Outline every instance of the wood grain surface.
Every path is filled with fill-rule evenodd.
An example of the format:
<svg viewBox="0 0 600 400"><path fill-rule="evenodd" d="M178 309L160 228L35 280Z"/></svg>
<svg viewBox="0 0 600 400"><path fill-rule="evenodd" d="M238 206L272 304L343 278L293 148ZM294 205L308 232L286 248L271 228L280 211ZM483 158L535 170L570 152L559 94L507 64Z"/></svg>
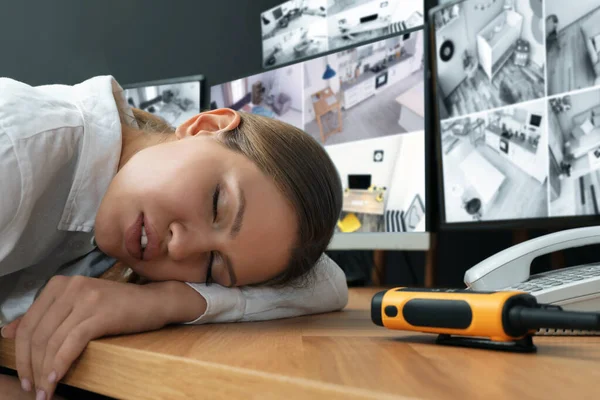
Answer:
<svg viewBox="0 0 600 400"><path fill-rule="evenodd" d="M535 337L539 352L532 354L517 354L486 350L439 346L435 344L435 336L410 332L391 331L373 324L370 319L370 301L377 288L351 289L348 307L342 312L265 322L168 327L154 332L101 339L92 342L62 382L67 384L121 399L163 399L280 398L291 399L302 398L353 399L357 398L440 399L499 399L596 398L600 375L600 337ZM0 339L0 364L14 369L14 342Z"/></svg>

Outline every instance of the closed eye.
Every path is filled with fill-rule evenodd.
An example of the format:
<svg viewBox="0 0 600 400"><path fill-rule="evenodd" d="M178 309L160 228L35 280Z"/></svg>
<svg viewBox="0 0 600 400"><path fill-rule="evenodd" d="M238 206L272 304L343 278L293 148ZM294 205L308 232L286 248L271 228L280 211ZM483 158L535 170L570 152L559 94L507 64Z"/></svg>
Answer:
<svg viewBox="0 0 600 400"><path fill-rule="evenodd" d="M218 184L215 189L215 191L213 195L213 222L215 222L217 218L218 214L218 202L220 194L220 184Z"/></svg>
<svg viewBox="0 0 600 400"><path fill-rule="evenodd" d="M220 193L220 184L217 185L213 194L213 223L216 222L218 215L218 204ZM212 269L214 261L215 256L215 252L211 250L210 254L207 267L207 272L205 282L208 285L212 280Z"/></svg>
<svg viewBox="0 0 600 400"><path fill-rule="evenodd" d="M207 272L205 280L206 285L209 285L212 280L212 267L214 260L215 252L211 250L209 259L208 261Z"/></svg>

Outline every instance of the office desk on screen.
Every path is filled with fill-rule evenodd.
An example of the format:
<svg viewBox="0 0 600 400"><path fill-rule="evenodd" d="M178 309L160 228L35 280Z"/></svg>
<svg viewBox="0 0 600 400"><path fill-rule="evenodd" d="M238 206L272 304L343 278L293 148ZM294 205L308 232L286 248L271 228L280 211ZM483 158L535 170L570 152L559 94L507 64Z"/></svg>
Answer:
<svg viewBox="0 0 600 400"><path fill-rule="evenodd" d="M600 337L537 337L538 354L517 354L434 345L435 336L408 332L391 331L373 324L370 319L370 300L379 289L369 288L350 289L349 303L344 311L326 314L266 322L170 327L159 331L97 340L93 341L63 381L68 384L121 399L223 399L256 397L295 399L495 399L559 399L596 398L600 377ZM15 368L13 341L0 340L0 365Z"/></svg>
<svg viewBox="0 0 600 400"><path fill-rule="evenodd" d="M369 214L384 215L384 195L383 191L379 190L372 191L360 189L349 189L344 192L342 210L345 212L353 212Z"/></svg>

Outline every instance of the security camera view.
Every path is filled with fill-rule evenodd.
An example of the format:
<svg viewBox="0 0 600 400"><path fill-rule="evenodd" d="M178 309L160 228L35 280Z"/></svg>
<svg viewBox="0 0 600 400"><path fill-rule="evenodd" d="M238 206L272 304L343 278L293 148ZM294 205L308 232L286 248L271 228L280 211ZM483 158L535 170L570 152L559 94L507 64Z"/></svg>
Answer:
<svg viewBox="0 0 600 400"><path fill-rule="evenodd" d="M406 33L423 27L423 2L412 0L290 0L265 11L260 15L263 53L263 68L271 68L319 55L328 51L356 45L394 34Z"/></svg>
<svg viewBox="0 0 600 400"><path fill-rule="evenodd" d="M138 108L161 117L174 127L176 127L201 111L201 84L198 80L180 83L168 84L157 86L142 86L124 90L126 101L133 107Z"/></svg>
<svg viewBox="0 0 600 400"><path fill-rule="evenodd" d="M425 167L423 29L401 34L372 43L351 48L340 52L285 66L217 85L211 87L211 109L226 107L242 112L251 113L280 120L304 130L326 149L336 166L342 181L344 191L342 212L335 230L339 233L368 232L425 232L426 225L425 202Z"/></svg>
<svg viewBox="0 0 600 400"><path fill-rule="evenodd" d="M435 75L440 96L441 136L444 218L447 223L532 219L600 214L600 70L598 60L600 52L600 0L586 0L567 2L560 0L514 0L483 2L476 0L465 0L439 8L433 15L437 61Z"/></svg>

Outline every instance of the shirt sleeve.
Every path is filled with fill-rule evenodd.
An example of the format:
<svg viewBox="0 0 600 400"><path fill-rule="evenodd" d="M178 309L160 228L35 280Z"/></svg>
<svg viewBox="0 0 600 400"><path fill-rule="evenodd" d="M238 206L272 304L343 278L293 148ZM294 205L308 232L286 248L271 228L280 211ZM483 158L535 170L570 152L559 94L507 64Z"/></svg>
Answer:
<svg viewBox="0 0 600 400"><path fill-rule="evenodd" d="M2 261L13 249L22 232L14 228L14 222L21 205L23 179L22 178L22 173L13 144L10 137L0 129L0 266L2 265ZM0 276L8 272L0 270Z"/></svg>
<svg viewBox="0 0 600 400"><path fill-rule="evenodd" d="M314 279L310 280L308 285L295 287L293 284L283 288L274 288L265 286L225 287L215 284L186 283L206 299L207 307L205 313L198 318L184 324L196 324L269 320L336 311L344 308L348 300L348 289L345 275L341 268L324 253L315 266Z"/></svg>

